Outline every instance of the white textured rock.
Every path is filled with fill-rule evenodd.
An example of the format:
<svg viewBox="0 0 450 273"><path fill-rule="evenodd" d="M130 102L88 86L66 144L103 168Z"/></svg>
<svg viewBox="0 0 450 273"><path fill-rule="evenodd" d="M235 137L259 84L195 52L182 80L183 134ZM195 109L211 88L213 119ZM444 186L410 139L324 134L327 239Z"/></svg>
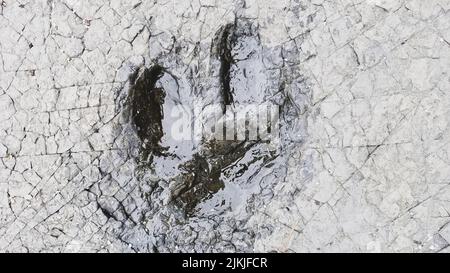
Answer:
<svg viewBox="0 0 450 273"><path fill-rule="evenodd" d="M180 246L182 251L218 251L375 252L379 251L418 252L449 251L450 235L450 114L450 0L290 1L265 0L261 1L228 0L224 1L55 1L37 0L22 4L17 1L0 1L0 62L0 251L37 251L60 252L99 251L154 251L151 245L162 251L176 251L175 246ZM293 103L300 109L297 120L289 131L292 141L282 155L287 165L285 172L274 170L260 179L261 191L253 197L265 201L247 201L251 212L232 211L216 225L203 219L192 219L177 227L165 242L158 235L168 231L163 222L176 223L177 214L154 216L166 197L162 191L146 189L157 178L151 171L139 179L130 146L137 140L126 133L117 99L134 68L158 61L173 67L177 75L190 68L198 73L198 83L204 83L213 65L209 51L214 35L223 26L237 18L246 18L258 27L262 49L276 57L267 59L278 63L263 63L274 70L256 76L261 82L246 85L267 88L276 80L263 78L266 73L279 80L278 73L293 77L285 87ZM148 205L140 190L159 196Z"/></svg>

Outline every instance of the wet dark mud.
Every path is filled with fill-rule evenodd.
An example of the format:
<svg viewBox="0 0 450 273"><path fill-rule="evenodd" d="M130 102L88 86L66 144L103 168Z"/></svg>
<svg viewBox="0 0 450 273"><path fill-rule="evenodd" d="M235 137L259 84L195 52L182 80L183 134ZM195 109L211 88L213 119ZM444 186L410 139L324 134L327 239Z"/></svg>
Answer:
<svg viewBox="0 0 450 273"><path fill-rule="evenodd" d="M130 90L131 117L137 134L142 143L142 152L144 158L155 155L161 155L164 149L160 145L161 138L164 136L162 124L163 116L163 108L164 100L166 95L164 89L156 87L156 83L162 76L164 72L162 66L156 65L148 69L147 68L143 69L141 75L138 76L139 70L129 77L133 87Z"/></svg>
<svg viewBox="0 0 450 273"><path fill-rule="evenodd" d="M211 198L220 190L225 190L226 183L224 177L233 178L238 178L249 169L252 164L256 164L262 157L264 164L273 159L274 154L260 154L257 152L252 153L252 159L247 162L240 162L249 151L259 143L256 142L218 141L214 140L204 144L206 150L200 154L195 154L193 159L179 167L182 171L181 182L173 193L173 202L178 206L183 208L187 216L194 216L198 210L198 205ZM221 200L213 205L216 209L224 205L226 200ZM233 170L234 164L238 165Z"/></svg>
<svg viewBox="0 0 450 273"><path fill-rule="evenodd" d="M221 95L223 105L231 105L233 102L233 91L230 85L231 78L231 68L234 62L232 53L232 49L236 41L235 30L235 24L228 24L221 28L216 34L213 44L212 52L214 53L216 58L220 59L220 69L219 71Z"/></svg>

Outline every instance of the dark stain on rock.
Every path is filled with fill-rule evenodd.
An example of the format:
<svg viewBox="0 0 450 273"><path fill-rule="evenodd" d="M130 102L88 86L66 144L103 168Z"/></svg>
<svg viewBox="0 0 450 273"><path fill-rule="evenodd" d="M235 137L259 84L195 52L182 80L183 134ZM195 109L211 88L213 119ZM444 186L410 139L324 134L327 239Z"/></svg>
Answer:
<svg viewBox="0 0 450 273"><path fill-rule="evenodd" d="M211 166L208 159L198 154L196 154L192 160L181 166L183 173L181 177L181 182L173 192L172 201L178 206L183 208L187 216L191 216L195 211L196 206L204 200L209 198L218 191L224 188L224 183L220 179L220 169L213 165Z"/></svg>
<svg viewBox="0 0 450 273"><path fill-rule="evenodd" d="M155 155L159 155L163 152L164 148L160 146L160 141L164 134L162 125L164 100L166 95L165 91L161 88L157 88L156 85L157 81L162 77L164 70L161 66L157 65L150 68L145 68L139 75L139 71L137 71L130 76L130 81L132 85L130 90L131 104L131 119L135 127L138 136L142 143L142 150L144 158Z"/></svg>
<svg viewBox="0 0 450 273"><path fill-rule="evenodd" d="M234 62L232 54L233 45L236 41L235 28L235 24L227 24L218 31L215 38L213 42L213 46L215 46L215 53L220 62L219 78L221 91L222 101L224 106L229 105L233 103L233 91L230 85L231 77L230 73L231 67ZM225 112L225 106L224 109Z"/></svg>

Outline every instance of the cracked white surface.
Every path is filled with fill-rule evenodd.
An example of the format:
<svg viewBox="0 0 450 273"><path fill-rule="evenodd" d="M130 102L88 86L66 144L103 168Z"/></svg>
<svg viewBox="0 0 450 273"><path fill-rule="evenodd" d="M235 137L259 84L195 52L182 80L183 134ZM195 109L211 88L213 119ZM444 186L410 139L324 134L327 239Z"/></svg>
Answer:
<svg viewBox="0 0 450 273"><path fill-rule="evenodd" d="M0 13L0 251L65 251L155 251L155 245L162 251L224 251L369 252L373 251L402 252L446 252L450 250L450 128L449 123L450 93L450 0L348 0L180 1L100 1L42 0L16 1L2 0ZM237 215L239 224L218 223L223 236L201 231L203 223L183 225L161 246L153 229L158 227L150 215L141 215L144 204L126 142L131 141L129 136L117 135L117 126L124 122L118 113L116 96L125 85L132 68L158 59L181 71L186 67L195 67L201 77L206 77L210 63L209 48L217 30L237 18L246 18L258 26L262 46L275 52L281 47L283 66L298 72L307 88L291 89L293 101L302 101L298 124L301 137L284 156L288 163L285 177L270 178L267 183L273 195L252 211ZM176 61L170 53L175 45L180 47ZM104 209L124 212L109 218ZM136 228L138 219L147 228Z"/></svg>

